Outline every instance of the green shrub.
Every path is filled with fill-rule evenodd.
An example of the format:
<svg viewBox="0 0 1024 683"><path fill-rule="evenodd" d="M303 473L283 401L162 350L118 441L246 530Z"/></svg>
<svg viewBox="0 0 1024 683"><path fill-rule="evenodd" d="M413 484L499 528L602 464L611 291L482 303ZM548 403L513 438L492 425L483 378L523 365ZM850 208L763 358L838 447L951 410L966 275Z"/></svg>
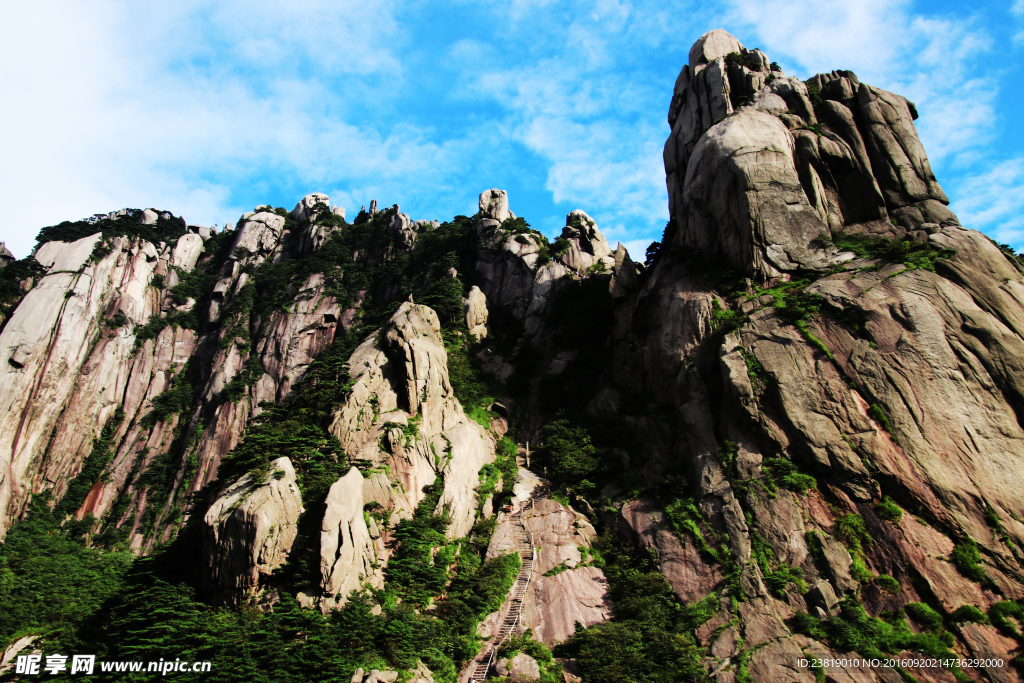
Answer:
<svg viewBox="0 0 1024 683"><path fill-rule="evenodd" d="M54 510L49 509L49 494L33 495L27 517L12 526L0 548L0 642L6 642L17 633L46 632L47 647L57 649L75 642L75 629L99 612L105 603L123 590L126 578L135 558L130 551L110 551L87 547L83 535L95 521L90 514L79 524L66 524L63 530L60 525L65 515L73 513L79 506L110 456L106 439L100 436L81 474L70 482L68 494ZM112 432L113 423L103 433L108 439Z"/></svg>
<svg viewBox="0 0 1024 683"><path fill-rule="evenodd" d="M929 630L936 631L942 628L943 622L942 615L937 612L928 605L924 603L917 602L908 604L905 608L907 614L917 622L922 627Z"/></svg>
<svg viewBox="0 0 1024 683"><path fill-rule="evenodd" d="M951 620L956 623L962 623L966 622L986 624L990 621L982 610L973 605L963 605L955 610L951 616Z"/></svg>
<svg viewBox="0 0 1024 683"><path fill-rule="evenodd" d="M890 575L882 574L874 577L874 582L879 588L887 593L894 595L898 594L901 589L901 583Z"/></svg>
<svg viewBox="0 0 1024 683"><path fill-rule="evenodd" d="M889 496L885 496L882 501L875 505L875 511L879 518L897 525L903 516L903 510Z"/></svg>
<svg viewBox="0 0 1024 683"><path fill-rule="evenodd" d="M789 621L793 630L829 644L840 651L854 652L865 657L880 657L905 650L936 658L954 657L949 648L956 642L949 632L929 633L913 633L903 617L889 614L887 621L871 617L852 597L842 602L840 615L823 620L805 613L798 613ZM917 607L908 606L907 610L935 616L924 617L937 629L941 627L941 616L923 604L926 612ZM955 675L959 675L959 669L951 668ZM934 618L938 617L937 626Z"/></svg>
<svg viewBox="0 0 1024 683"><path fill-rule="evenodd" d="M110 328L115 329L121 328L129 323L129 320L123 311L118 311L113 315L104 321L105 325Z"/></svg>
<svg viewBox="0 0 1024 683"><path fill-rule="evenodd" d="M852 550L860 550L862 541L869 541L870 537L865 527L863 519L860 515L854 513L850 513L837 518L833 530L833 534Z"/></svg>
<svg viewBox="0 0 1024 683"><path fill-rule="evenodd" d="M718 299L714 298L712 302L712 318L715 324L715 333L721 335L725 335L743 325L747 321L747 316L740 311L729 309L723 309Z"/></svg>
<svg viewBox="0 0 1024 683"><path fill-rule="evenodd" d="M862 556L858 550L852 549L851 554L850 574L856 580L861 583L869 583L876 577L866 565Z"/></svg>
<svg viewBox="0 0 1024 683"><path fill-rule="evenodd" d="M545 426L545 439L544 446L552 463L552 471L555 481L573 486L596 471L600 464L598 452L587 429L566 419L558 419Z"/></svg>
<svg viewBox="0 0 1024 683"><path fill-rule="evenodd" d="M802 594L807 592L808 587L803 577L802 570L798 567L794 568L780 563L777 568L765 574L765 583L769 590L779 599L784 599L786 594L786 587L792 582L795 586L797 591Z"/></svg>
<svg viewBox="0 0 1024 683"><path fill-rule="evenodd" d="M170 387L153 398L151 402L151 411L139 422L144 426L152 428L156 423L168 420L173 415L187 411L191 407L194 396L194 389L187 379L185 370L171 377Z"/></svg>
<svg viewBox="0 0 1024 683"><path fill-rule="evenodd" d="M1024 621L1024 609L1019 603L1010 601L1002 601L993 604L989 609L988 616L993 626L994 626L1007 635L1021 640L1022 635L1019 629L1010 621L1010 617L1014 619L1019 623Z"/></svg>
<svg viewBox="0 0 1024 683"><path fill-rule="evenodd" d="M879 258L894 263L904 263L908 269L917 268L934 272L938 259L948 259L955 255L955 250L939 249L929 243L919 243L908 240L900 241L883 238L874 238L862 235L836 233L833 237L836 247L843 251L853 252L859 257L870 257Z"/></svg>
<svg viewBox="0 0 1024 683"><path fill-rule="evenodd" d="M742 66L754 71L759 71L761 68L761 64L758 58L751 52L730 52L725 57L726 64L733 65Z"/></svg>
<svg viewBox="0 0 1024 683"><path fill-rule="evenodd" d="M874 420L887 432L891 435L893 432L892 426L889 418L884 409L879 404L873 404L869 407L868 412L869 416Z"/></svg>
<svg viewBox="0 0 1024 683"><path fill-rule="evenodd" d="M548 663L552 662L553 658L551 651L543 644L532 639L532 633L529 629L524 635L515 635L509 637L498 651L498 657L513 657L520 652L524 652L540 663Z"/></svg>
<svg viewBox="0 0 1024 683"><path fill-rule="evenodd" d="M764 462L774 476L769 484L776 483L800 495L805 495L807 491L817 489L816 480L812 476L799 472L795 463L785 458L768 458Z"/></svg>
<svg viewBox="0 0 1024 683"><path fill-rule="evenodd" d="M234 376L223 388L218 398L222 402L238 402L245 394L246 388L255 385L265 373L265 369L259 356L253 353L245 362L241 371Z"/></svg>
<svg viewBox="0 0 1024 683"><path fill-rule="evenodd" d="M681 606L665 578L657 569L611 533L605 533L597 542L608 561L606 570L613 607L613 620L584 628L578 623L575 633L565 642L553 648L555 656L575 658L583 680L601 683L662 683L705 680L706 674L701 664L702 650L695 642L691 632L718 612L719 595L713 594L693 605Z"/></svg>
<svg viewBox="0 0 1024 683"><path fill-rule="evenodd" d="M77 221L66 221L56 225L42 228L36 238L39 244L51 241L71 242L100 232L104 242L108 242L113 238L119 236L145 240L155 245L161 242L173 244L187 232L185 221L179 217L165 218L162 213L155 224L144 225L140 221L143 212L138 209L128 209L126 215L110 219L105 217L93 222L87 220Z"/></svg>
<svg viewBox="0 0 1024 683"><path fill-rule="evenodd" d="M554 576L559 574L569 569L568 565L564 561L549 570L542 575L546 577Z"/></svg>
<svg viewBox="0 0 1024 683"><path fill-rule="evenodd" d="M980 583L987 583L988 577L980 563L981 559L976 543L972 539L968 538L965 542L955 547L950 556L951 561L965 577Z"/></svg>

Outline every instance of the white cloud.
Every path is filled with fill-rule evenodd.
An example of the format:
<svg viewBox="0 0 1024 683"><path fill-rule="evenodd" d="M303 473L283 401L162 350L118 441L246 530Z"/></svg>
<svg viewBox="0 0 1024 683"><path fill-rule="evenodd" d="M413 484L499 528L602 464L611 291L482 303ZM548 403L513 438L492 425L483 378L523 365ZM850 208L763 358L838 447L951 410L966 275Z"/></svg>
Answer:
<svg viewBox="0 0 1024 683"><path fill-rule="evenodd" d="M986 46L985 33L971 21L914 17L909 1L733 0L723 7L692 2L668 6L649 0L532 0L460 2L455 4L478 23L433 30L441 11L400 0L372 3L343 0L153 2L43 0L11 7L7 22L21 28L0 45L0 77L11 96L0 111L0 125L14 133L0 138L0 182L9 212L0 233L23 256L40 226L124 206L160 206L202 223L232 221L252 200L289 204L308 191L324 190L352 213L373 198L441 219L474 206L477 192L512 177L533 192L543 187L557 206L537 208L535 217L581 207L597 219L610 241L645 242L658 238L668 214L661 158L669 91L691 41L711 27L722 26L779 61L810 72L851 67L867 82L905 94L919 105L921 135L936 167L978 160L993 132L995 83L972 66Z"/></svg>
<svg viewBox="0 0 1024 683"><path fill-rule="evenodd" d="M130 4L110 0L87 4L51 1L9 7L8 20L21 27L0 45L0 78L11 95L0 112L0 126L14 133L3 137L0 182L9 207L2 236L18 257L26 255L40 226L125 206L160 206L182 213L190 222L223 223L243 210L231 198L242 185L258 183L260 174L276 170L301 182L321 181L336 166L389 179L406 172L429 173L428 159L450 155L450 149L424 142L430 133L399 125L384 131L344 122L350 103L376 98L386 110L386 94L403 76L397 51L405 42L386 3L343 2L244 3L234 0L209 7L201 2ZM332 89L327 80L346 77L348 89Z"/></svg>
<svg viewBox="0 0 1024 683"><path fill-rule="evenodd" d="M955 200L951 207L957 214L962 224L970 228L983 229L999 242L1011 244L1019 250L1024 250L1024 155L1000 162L984 173L966 177L955 188Z"/></svg>

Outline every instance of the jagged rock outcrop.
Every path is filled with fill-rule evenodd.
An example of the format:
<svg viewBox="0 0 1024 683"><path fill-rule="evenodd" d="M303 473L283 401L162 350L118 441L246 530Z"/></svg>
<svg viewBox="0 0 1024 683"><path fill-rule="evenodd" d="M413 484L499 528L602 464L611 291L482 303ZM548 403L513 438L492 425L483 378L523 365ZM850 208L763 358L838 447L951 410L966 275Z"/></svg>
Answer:
<svg viewBox="0 0 1024 683"><path fill-rule="evenodd" d="M329 497L355 505L357 487L359 519L351 523L351 535L366 549L341 562L325 555L322 564L324 598L321 605L341 604L348 593L359 586L361 580L376 581L368 566L387 561L388 553L380 539L383 530L366 528L361 516L364 504L376 503L389 513L389 524L409 518L424 497L423 488L441 477L444 487L436 509L452 518L447 534L453 539L467 535L474 522L478 503L475 491L481 467L494 459L495 442L482 427L465 415L448 380L447 358L436 313L428 307L405 302L380 334L371 335L358 347L349 360L353 388L346 402L336 410L331 428L350 457L368 468L365 480L355 468L346 475L344 488L339 480ZM324 528L336 535L334 520L329 526L325 517ZM348 547L339 540L328 544L332 548ZM402 428L416 426L408 433Z"/></svg>
<svg viewBox="0 0 1024 683"><path fill-rule="evenodd" d="M16 260L14 256L6 246L6 244L2 241L0 241L0 269L15 260Z"/></svg>
<svg viewBox="0 0 1024 683"><path fill-rule="evenodd" d="M319 211L326 211L330 209L330 201L328 195L321 193L312 193L307 195L300 200L290 214L292 219L299 222L308 222L312 220Z"/></svg>
<svg viewBox="0 0 1024 683"><path fill-rule="evenodd" d="M267 577L285 562L297 535L297 523L303 507L294 469L289 458L283 457L270 462L270 472L259 479L255 473L248 473L226 488L208 508L203 519L203 557L205 564L204 581L212 599L219 603L234 603L256 593L261 578Z"/></svg>
<svg viewBox="0 0 1024 683"><path fill-rule="evenodd" d="M742 109L713 126L700 137L686 166L681 201L673 213L682 243L713 259L723 261L732 268L763 278L798 269L822 269L826 264L826 254L810 245L827 228L809 204L798 177L793 156L793 137L783 123L774 116L751 109Z"/></svg>
<svg viewBox="0 0 1024 683"><path fill-rule="evenodd" d="M481 215L476 227L481 239L477 253L476 273L481 283L480 287L489 306L501 308L524 324L526 337L543 337L552 297L571 278L586 277L596 273L612 273L616 263L612 250L594 220L580 209L569 213L559 241L549 246L537 232L514 234L505 232L497 219L490 218L490 213L501 214L508 199L503 190L496 200L490 190L480 196Z"/></svg>
<svg viewBox="0 0 1024 683"><path fill-rule="evenodd" d="M278 214L263 209L246 215L237 231L217 236L232 241L229 256L217 272L212 294L200 306L193 297L183 301L170 291L194 271L207 269L216 256L209 244L215 232L190 229L173 242L156 245L122 236L103 240L99 233L70 243L47 241L33 255L47 272L34 283L0 333L0 345L8 355L0 370L8 427L7 453L0 451L0 536L12 517L22 512L30 493L50 490L58 500L90 451L95 437L109 424L114 453L104 475L92 489L75 516L103 518L118 500L130 502L119 517L107 522L128 531L132 546L143 550L173 534L170 512L184 506L181 494L193 492L215 478L220 459L239 442L248 418L260 411L259 402L283 400L311 362L334 338L335 330L352 324L354 309L343 312L334 297L324 294L331 282L322 273L311 276L300 286L290 310L273 310L251 330L240 322L251 301L253 287L247 268L291 254L311 253L323 243L309 238L319 225L309 221L299 235L291 235ZM175 411L151 425L146 421L156 399L187 375L199 399L190 415ZM158 495L139 483L151 467L168 459L178 472ZM173 224L180 220L163 211L131 212L125 210L98 217L102 220ZM153 504L159 508L153 526L140 527L144 510ZM185 326L170 318L191 312L200 320ZM220 333L201 337L194 328L219 325ZM233 399L223 400L229 386Z"/></svg>
<svg viewBox="0 0 1024 683"><path fill-rule="evenodd" d="M559 260L572 270L585 273L596 266L601 272L610 271L614 265L614 259L610 257L612 252L604 236L599 230L595 221L583 211L578 209L569 213L566 218L566 225L560 237L568 242L568 247Z"/></svg>
<svg viewBox="0 0 1024 683"><path fill-rule="evenodd" d="M497 189L483 191L479 197L479 212L481 217L490 219L500 223L512 215L509 209L508 195L506 191Z"/></svg>
<svg viewBox="0 0 1024 683"><path fill-rule="evenodd" d="M242 260L258 265L268 258L272 258L281 247L281 239L285 224L285 218L267 210L245 214L245 220L240 223L237 236L231 250L231 258L237 261Z"/></svg>
<svg viewBox="0 0 1024 683"><path fill-rule="evenodd" d="M677 81L669 113L671 132L664 153L674 243L728 263L729 267L762 279L797 270L819 270L836 260L815 244L817 236L833 229L884 235L893 233L890 216L913 228L928 220L956 222L946 207L948 200L935 179L913 125L917 109L903 97L860 83L851 71L817 75L806 84L772 69L761 51L750 51L718 28L700 38Z"/></svg>
<svg viewBox="0 0 1024 683"><path fill-rule="evenodd" d="M470 290L465 305L465 314L466 324L470 334L479 340L487 337L487 327L488 313L486 296L482 292L479 287L474 285Z"/></svg>
<svg viewBox="0 0 1024 683"><path fill-rule="evenodd" d="M377 557L384 552L383 544L374 542L363 515L363 490L364 480L358 469L352 467L347 474L332 485L325 502L326 509L321 527L320 548L323 599L320 606L325 610L344 605L348 595L364 586L378 588L383 587L383 572Z"/></svg>
<svg viewBox="0 0 1024 683"><path fill-rule="evenodd" d="M399 248L407 250L411 250L415 243L417 237L416 224L408 215L400 212L400 207L396 204L393 208L393 213L389 222L388 230L396 235Z"/></svg>
<svg viewBox="0 0 1024 683"><path fill-rule="evenodd" d="M850 71L822 74L805 83L783 76L759 51L749 51L718 30L698 41L671 100L665 162L672 221L652 270L635 283L618 267L613 285L617 311L612 382L588 406L589 413L625 428L648 460L638 473L652 483L664 475L684 476L694 494L694 507L685 513L712 550L701 553L697 537L677 530L651 501L626 501L613 485L604 494L619 500L602 514L640 547L651 548L675 592L689 602L721 586L722 569L711 555L723 543L740 569L738 588L747 602L728 605L698 633L716 668L753 647L748 670L752 677L780 675L779 653L824 647L790 631L784 619L797 610L830 616L841 598L857 594L871 615L928 600L948 613L965 604L985 609L995 601L1024 595L1020 549L1024 536L1020 498L1009 489L1024 466L1019 357L1024 337L1021 269L984 236L959 225L932 173L912 122L918 112L904 98L860 83ZM902 250L879 243L881 257L864 257L829 246L853 235L905 239ZM951 561L955 548L976 542L989 583L981 585ZM739 291L713 291L715 270L749 276ZM792 581L780 588L777 566L799 568L810 590L802 596ZM879 517L883 495L915 514L896 522ZM651 402L646 415L620 415L626 395ZM865 576L890 575L899 587L893 595L865 583ZM956 647L981 653L985 637L972 631ZM863 539L851 539L848 524L863 524ZM785 669L791 680L810 680L806 672ZM719 329L729 308L734 331ZM813 473L816 481L785 472Z"/></svg>

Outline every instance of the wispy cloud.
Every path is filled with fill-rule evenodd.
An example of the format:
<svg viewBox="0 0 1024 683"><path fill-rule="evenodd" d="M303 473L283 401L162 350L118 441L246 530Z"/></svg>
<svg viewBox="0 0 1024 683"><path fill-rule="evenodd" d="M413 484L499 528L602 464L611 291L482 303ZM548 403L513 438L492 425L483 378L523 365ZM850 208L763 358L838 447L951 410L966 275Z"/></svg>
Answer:
<svg viewBox="0 0 1024 683"><path fill-rule="evenodd" d="M1014 42L1019 45L1019 44L1024 43L1024 28L1021 27L1021 20L1024 19L1024 0L1016 0L1010 10L1011 14L1016 17L1016 21L1018 28L1018 30L1013 37Z"/></svg>
<svg viewBox="0 0 1024 683"><path fill-rule="evenodd" d="M1024 156L1019 156L999 163L986 172L966 178L955 188L958 197L957 206L961 223L969 227L981 225L988 226L988 232L997 240L1024 250Z"/></svg>
<svg viewBox="0 0 1024 683"><path fill-rule="evenodd" d="M474 210L477 192L496 185L510 190L513 209L550 234L558 230L565 211L581 207L595 218L610 240L638 244L659 238L668 212L660 151L668 133L665 117L673 83L695 38L720 25L800 75L851 67L867 82L908 95L920 109L919 130L942 181L947 173L978 170L997 134L999 76L980 64L991 56L989 29L973 17L922 16L908 0L728 0L721 4L686 0L668 5L650 0L461 0L441 6L398 0L199 1L43 0L11 6L5 16L13 30L0 45L0 78L11 95L0 110L0 125L13 133L0 137L0 178L6 213L0 236L24 256L40 226L124 206L157 206L181 213L194 223L224 223L258 203L291 204L308 191L326 191L352 213L373 197L431 219ZM1015 0L1014 17L1024 17L1024 0Z"/></svg>

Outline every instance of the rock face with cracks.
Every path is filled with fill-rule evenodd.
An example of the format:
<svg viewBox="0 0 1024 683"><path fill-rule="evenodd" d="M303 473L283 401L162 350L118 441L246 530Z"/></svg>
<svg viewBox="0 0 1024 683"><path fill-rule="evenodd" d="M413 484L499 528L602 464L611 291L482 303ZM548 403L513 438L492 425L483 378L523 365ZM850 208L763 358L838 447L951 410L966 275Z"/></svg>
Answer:
<svg viewBox="0 0 1024 683"><path fill-rule="evenodd" d="M573 634L577 622L587 626L608 620L612 613L607 581L602 570L588 564L590 547L596 536L594 528L584 515L551 499L543 498L535 501L535 506L522 511L522 522L530 528L537 552L530 588L523 601L521 629L532 629L535 639L548 645L564 641ZM503 512L486 553L488 557L496 557L514 551L517 547L513 535L513 524ZM516 497L524 500L530 496L538 481L522 470L527 476L517 478Z"/></svg>
<svg viewBox="0 0 1024 683"><path fill-rule="evenodd" d="M354 467L330 489L321 538L321 595L304 598L326 610L344 603L348 594L365 584L379 587L383 567L391 553L386 544L386 531L363 521L363 505L378 505L386 512L389 525L410 517L424 497L423 488L441 479L444 484L436 512L449 515L448 536L454 539L467 535L473 524L479 503L475 492L481 468L494 460L495 440L478 424L467 417L453 393L448 376L447 358L436 313L428 307L404 302L381 333L369 336L348 359L353 388L346 402L335 412L331 428L351 459L370 468L365 477ZM415 436L406 436L398 424L417 424Z"/></svg>
<svg viewBox="0 0 1024 683"><path fill-rule="evenodd" d="M205 572L207 588L223 603L234 603L255 593L261 578L266 578L286 561L297 534L297 522L303 508L293 466L288 458L278 458L270 463L270 472L261 480L251 473L245 475L225 490L208 509L203 519Z"/></svg>
<svg viewBox="0 0 1024 683"><path fill-rule="evenodd" d="M785 76L758 51L750 51L720 30L698 40L675 86L664 158L672 219L651 272L640 283L620 287L631 314L616 321L613 379L587 407L590 414L611 420L645 450L649 460L636 473L653 485L665 476L684 476L689 488L665 510L650 500L628 500L614 484L603 492L614 501L601 513L638 547L650 549L677 596L690 603L726 586L721 557L725 552L739 573L726 594L742 595L740 604L726 604L699 634L714 667L736 675L735 656L753 647L746 669L754 677L780 675L778 653L823 646L789 630L788 616L799 610L828 619L838 614L841 600L855 596L871 616L924 600L949 614L964 604L981 608L1024 595L1020 549L1024 540L1023 511L1012 486L1024 469L1019 357L1024 342L1022 268L987 238L960 225L932 172L914 126L917 109L903 97L863 84L849 71L820 74L805 83ZM619 411L624 395L645 396L652 405L672 406L670 414L633 416ZM957 648L978 653L989 647L982 631L960 632ZM956 557L966 547L977 547L982 583ZM892 594L880 590L871 578L883 574L893 578ZM832 244L874 244L877 256ZM794 669L785 673L792 681L814 678ZM796 570L809 591L789 579ZM859 673L867 680L881 680L874 671Z"/></svg>

